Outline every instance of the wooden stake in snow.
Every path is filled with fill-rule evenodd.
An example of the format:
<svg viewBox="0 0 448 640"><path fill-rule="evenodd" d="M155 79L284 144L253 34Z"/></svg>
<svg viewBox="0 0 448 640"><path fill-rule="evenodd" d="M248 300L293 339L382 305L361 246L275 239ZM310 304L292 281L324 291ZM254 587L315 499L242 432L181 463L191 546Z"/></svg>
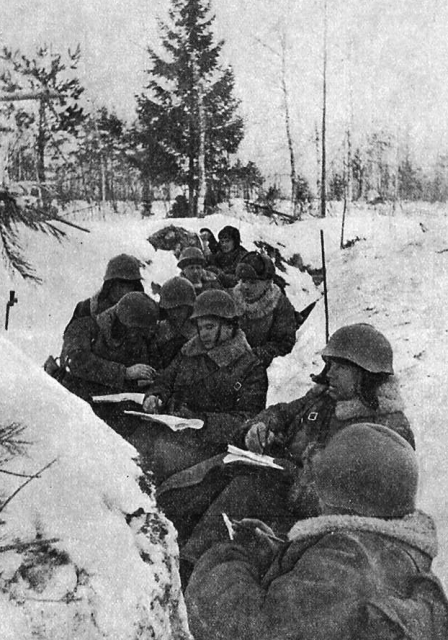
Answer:
<svg viewBox="0 0 448 640"><path fill-rule="evenodd" d="M8 330L10 310L12 306L18 302L18 298L16 297L15 292L14 290L10 290L10 294L9 299L6 304L5 326L5 330Z"/></svg>
<svg viewBox="0 0 448 640"><path fill-rule="evenodd" d="M326 271L325 248L324 238L324 234L323 230L320 230L321 245L322 263L323 280L324 292L324 297L325 319L325 338L327 343L329 339L329 323L328 300L328 295L327 282Z"/></svg>

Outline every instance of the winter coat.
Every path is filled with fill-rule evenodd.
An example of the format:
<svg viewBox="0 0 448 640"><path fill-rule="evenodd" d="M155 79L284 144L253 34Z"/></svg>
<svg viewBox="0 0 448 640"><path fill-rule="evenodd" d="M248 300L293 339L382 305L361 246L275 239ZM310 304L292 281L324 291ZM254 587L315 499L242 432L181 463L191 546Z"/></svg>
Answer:
<svg viewBox="0 0 448 640"><path fill-rule="evenodd" d="M114 393L130 390L137 390L136 381L129 381L125 380L126 368L135 364L152 364L151 351L151 346L145 338L141 337L132 338L125 336L119 339L115 339L112 334L112 327L115 316L115 305L95 317L89 316L81 317L71 321L64 332L63 345L61 355L61 365L67 370L61 383L72 392L88 401L92 395Z"/></svg>
<svg viewBox="0 0 448 640"><path fill-rule="evenodd" d="M234 338L208 351L203 346L198 336L191 339L182 349L170 366L159 374L155 382L147 392L147 395L158 395L162 400L166 411L173 414L181 407L185 407L194 414L205 418L206 426L201 432L201 440L220 445L230 442L243 421L256 413L265 405L267 389L267 377L257 358L252 352L242 331L238 330Z"/></svg>
<svg viewBox="0 0 448 640"><path fill-rule="evenodd" d="M378 410L369 409L358 398L336 402L328 394L327 387L316 385L303 397L288 403L273 405L245 423L235 436L234 443L243 448L245 436L252 424L263 421L275 435L276 441L266 453L274 457L285 471L246 465L227 465L222 463L222 459L216 458L213 466L198 465L194 475L179 479L176 486L166 485L167 494L164 499L168 510L175 510L180 514L186 502L181 507L178 503L177 489L183 479L183 486L189 486L191 509L202 514L184 547L182 554L193 563L215 542L225 539L227 532L218 514L224 512L237 519L247 517L258 518L280 531L286 532L296 519L320 515L320 511L312 473L312 459L318 449L324 448L332 436L345 427L358 422L370 422L389 427L398 433L414 446L414 437L408 421L403 412L403 402L400 395L397 381L392 377L378 389ZM228 467L234 467L232 476Z"/></svg>
<svg viewBox="0 0 448 640"><path fill-rule="evenodd" d="M172 433L167 429L157 436L155 457L156 475L159 480L226 450L227 446L243 422L265 406L267 390L267 378L265 370L251 350L242 331L238 330L232 339L210 350L205 350L198 336L188 342L169 366L159 374L146 395L157 395L164 402L159 412L200 418L204 420L204 427L198 431L189 429L179 433ZM139 442L132 442L140 450Z"/></svg>
<svg viewBox="0 0 448 640"><path fill-rule="evenodd" d="M448 637L448 603L440 583L431 571L431 564L438 550L434 523L430 517L418 511L401 519L388 520L344 515L322 516L297 523L289 533L288 540L277 552L263 556L240 545L225 543L214 547L197 563L186 591L186 601L190 629L196 640L439 640Z"/></svg>
<svg viewBox="0 0 448 640"><path fill-rule="evenodd" d="M232 291L240 317L240 326L246 334L247 340L258 357L267 368L276 356L283 356L291 352L295 343L296 323L294 307L276 284L272 283L260 299L253 303L247 303L244 299L239 284Z"/></svg>
<svg viewBox="0 0 448 640"><path fill-rule="evenodd" d="M169 366L181 349L189 340L195 336L197 332L196 325L187 320L179 330L175 329L168 320L162 320L159 324L154 340L154 346L156 354L157 362L156 368L162 370Z"/></svg>
<svg viewBox="0 0 448 640"><path fill-rule="evenodd" d="M231 252L225 253L219 250L216 253L209 256L208 265L217 271L217 277L219 281L224 288L232 288L237 284L238 280L235 274L237 265L248 252L243 246L239 245L234 248Z"/></svg>
<svg viewBox="0 0 448 640"><path fill-rule="evenodd" d="M415 440L408 421L404 414L404 404L400 393L397 379L392 375L377 390L378 406L375 410L367 406L358 397L348 400L335 401L330 396L325 385L315 385L305 396L287 403L279 403L266 409L242 426L238 444L242 444L244 437L252 425L257 422L263 422L277 438L271 450L265 452L278 457L287 457L301 466L308 448L316 446L324 447L331 437L345 426L359 422L372 422L391 428L410 443L415 450Z"/></svg>

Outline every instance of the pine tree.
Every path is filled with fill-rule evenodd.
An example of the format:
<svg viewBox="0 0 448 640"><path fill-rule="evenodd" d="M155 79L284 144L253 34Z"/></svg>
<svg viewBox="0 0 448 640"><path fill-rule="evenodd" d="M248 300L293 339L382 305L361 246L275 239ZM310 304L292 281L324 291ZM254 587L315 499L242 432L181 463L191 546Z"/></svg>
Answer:
<svg viewBox="0 0 448 640"><path fill-rule="evenodd" d="M37 47L34 58L5 47L0 51L0 59L7 65L0 77L2 89L8 91L23 90L42 91L38 114L29 113L20 108L11 107L18 128L23 127L24 118L27 127L36 126L37 175L40 183L46 183L46 163L50 147L53 154L62 156L61 145L69 138L77 135L80 126L85 118L83 110L78 101L84 90L79 81L74 75L80 60L80 50L79 45L74 52L69 50L64 58L62 54L53 52L46 45ZM56 96L50 99L51 93Z"/></svg>
<svg viewBox="0 0 448 640"><path fill-rule="evenodd" d="M216 41L213 30L215 17L211 14L210 0L171 0L170 23L160 23L161 43L163 51L159 54L154 48L148 47L150 61L148 93L138 97L138 115L140 132L148 135L147 144L142 140L143 147L147 149L148 155L156 150L161 159L160 174L157 166L151 167L152 177L156 180L168 170L171 180L188 186L190 214L202 213L207 188L211 187L212 181L227 171L229 164L228 155L236 152L243 135L243 123L237 112L239 104L234 95L234 77L233 70L220 64L223 41Z"/></svg>

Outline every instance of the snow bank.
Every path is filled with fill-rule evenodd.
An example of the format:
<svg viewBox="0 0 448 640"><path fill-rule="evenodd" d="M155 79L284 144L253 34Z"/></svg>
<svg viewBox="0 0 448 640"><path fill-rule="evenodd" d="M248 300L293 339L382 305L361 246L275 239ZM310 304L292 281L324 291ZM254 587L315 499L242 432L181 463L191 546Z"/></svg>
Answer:
<svg viewBox="0 0 448 640"><path fill-rule="evenodd" d="M40 540L56 540L49 543L0 553L0 634L2 638L86 639L189 638L177 567L177 548L173 526L157 511L154 499L139 489L140 470L134 461L135 450L97 418L86 403L66 391L2 337L0 344L3 373L0 379L0 411L2 428L12 424L24 429L14 438L22 442L10 457L1 446L1 499L2 505L27 479L10 473L32 475L50 465L18 492L2 510L0 528L1 546Z"/></svg>

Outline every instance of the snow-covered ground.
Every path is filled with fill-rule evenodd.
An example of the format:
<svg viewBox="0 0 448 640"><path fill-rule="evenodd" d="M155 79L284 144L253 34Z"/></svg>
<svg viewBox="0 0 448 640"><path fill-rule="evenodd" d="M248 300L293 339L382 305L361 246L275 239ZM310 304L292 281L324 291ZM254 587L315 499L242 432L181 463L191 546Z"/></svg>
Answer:
<svg viewBox="0 0 448 640"><path fill-rule="evenodd" d="M57 462L19 494L8 506L8 537L25 538L37 530L62 541L55 547L66 552L76 565L99 578L90 588L100 603L98 617L106 625L137 618L129 613L147 605L147 600L140 600L143 586L158 584L157 570L169 574L173 567L160 566L160 556L150 570L142 561L123 515L141 506L154 515L154 504L138 490L132 449L94 417L88 406L64 391L24 357L40 366L49 353L59 354L63 330L78 300L88 297L99 288L108 258L125 250L150 263L145 270L145 289L151 294L151 282L161 283L177 273L175 257L168 251L155 251L145 238L164 226L174 223L196 232L204 225L216 232L228 223L239 227L244 245L252 250L255 240L263 240L278 248L286 259L299 252L305 264L321 267L320 228L325 232L331 332L344 324L368 320L387 335L394 346L395 364L416 437L421 469L420 506L436 517L441 549L435 568L448 588L448 517L446 468L448 445L448 432L443 421L448 398L446 369L448 342L445 307L448 296L448 211L428 207L398 208L394 216L368 209L353 209L346 222L345 240L360 238L350 249L339 249L341 221L336 208L326 220L314 219L281 226L243 212L238 204L227 212L202 219L166 219L157 216L142 221L135 211L125 215L107 214L102 220L71 217L91 230L90 234L70 230L68 240L60 244L53 239L36 233L24 236L25 251L44 283L38 287L1 273L0 298L6 302L13 288L20 302L11 309L10 328L0 346L3 364L2 395L2 425L11 421L28 423L33 444L29 460L21 459L22 472L31 473L56 457ZM321 299L309 319L298 332L296 347L288 357L276 359L270 369L269 403L299 397L309 385L309 375L321 369L319 353L325 342L325 309ZM309 276L290 266L284 276L289 283L288 294L298 310L320 297ZM113 606L110 566L114 554L118 554L115 588L127 591L125 609ZM175 552L172 530L168 529L164 558ZM6 496L17 481L3 476ZM182 629L182 602L176 612ZM106 638L129 636L111 633Z"/></svg>

